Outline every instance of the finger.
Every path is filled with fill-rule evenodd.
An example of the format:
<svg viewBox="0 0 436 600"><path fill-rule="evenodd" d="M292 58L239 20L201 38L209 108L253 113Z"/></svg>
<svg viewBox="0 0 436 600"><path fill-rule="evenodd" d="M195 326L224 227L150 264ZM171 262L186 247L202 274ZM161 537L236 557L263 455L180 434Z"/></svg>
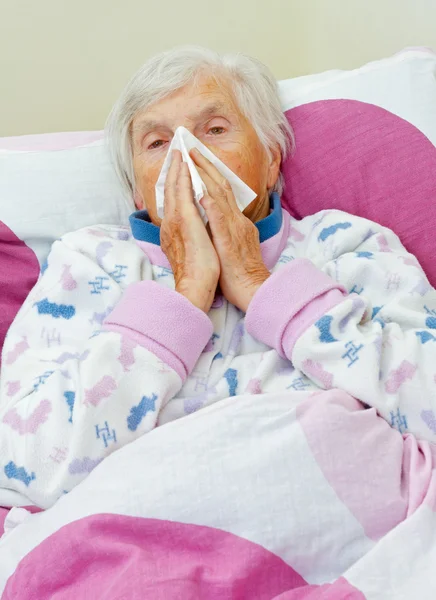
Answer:
<svg viewBox="0 0 436 600"><path fill-rule="evenodd" d="M212 162L207 159L197 148L191 148L190 155L195 164L202 169L219 185L223 184L224 181L227 181L221 174Z"/></svg>
<svg viewBox="0 0 436 600"><path fill-rule="evenodd" d="M169 215L174 211L176 203L176 186L182 162L182 156L179 150L173 150L170 166L167 175L164 187L164 214Z"/></svg>
<svg viewBox="0 0 436 600"><path fill-rule="evenodd" d="M170 167L169 167L165 184L170 188L174 188L177 181L179 170L180 172L180 167L182 163L182 156L180 150L173 150L171 158Z"/></svg>
<svg viewBox="0 0 436 600"><path fill-rule="evenodd" d="M223 212L227 214L236 209L237 209L236 201L234 200L233 193L229 193L213 180L204 170L197 166L197 170L200 176L206 187L208 195L212 197L218 204Z"/></svg>
<svg viewBox="0 0 436 600"><path fill-rule="evenodd" d="M229 226L229 216L222 211L219 205L209 194L205 194L200 202L205 211L208 218L208 222L214 243L218 239L225 243L231 241L231 236Z"/></svg>
<svg viewBox="0 0 436 600"><path fill-rule="evenodd" d="M183 162L181 163L176 185L176 200L175 209L180 215L191 218L194 212L199 213L194 203L192 184L192 181L187 163Z"/></svg>

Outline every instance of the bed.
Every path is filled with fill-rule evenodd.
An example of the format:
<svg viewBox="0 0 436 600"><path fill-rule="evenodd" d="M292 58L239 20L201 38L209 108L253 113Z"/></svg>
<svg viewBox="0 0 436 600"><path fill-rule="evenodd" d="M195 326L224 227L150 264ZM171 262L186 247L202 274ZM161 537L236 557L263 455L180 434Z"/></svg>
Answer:
<svg viewBox="0 0 436 600"><path fill-rule="evenodd" d="M160 428L117 451L97 466L85 461L76 467L90 473L84 481L47 511L22 506L3 513L3 535L0 539L0 587L3 599L30 598L47 599L102 598L275 600L318 599L434 599L436 592L436 445L413 438L399 427L391 428L359 403L337 402L337 397L313 410L310 391L294 406L284 393L269 399L266 410L263 395L242 395L219 403ZM374 220L394 230L424 267L429 281L417 282L416 295L420 285L436 285L436 267L433 259L436 186L436 54L427 48L411 48L351 71L337 71L279 81L283 107L296 133L296 152L282 165L286 186L282 202L295 218L334 207ZM101 131L0 139L0 197L9 200L0 204L0 343L21 304L38 277L53 241L68 231L100 222L126 224L129 212L111 168ZM426 415L428 426L436 438L436 415ZM46 331L47 344L54 343L56 331ZM62 448L56 448L52 460L62 460Z"/></svg>

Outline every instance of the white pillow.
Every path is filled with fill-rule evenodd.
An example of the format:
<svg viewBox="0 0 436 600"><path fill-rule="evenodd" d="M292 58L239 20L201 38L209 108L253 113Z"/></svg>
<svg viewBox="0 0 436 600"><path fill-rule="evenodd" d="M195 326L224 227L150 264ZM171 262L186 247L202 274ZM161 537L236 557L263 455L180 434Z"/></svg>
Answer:
<svg viewBox="0 0 436 600"><path fill-rule="evenodd" d="M433 50L423 47L414 47L405 49L390 57L369 63L350 71L337 70L279 81L279 91L284 112L296 107L321 100L347 99L376 105L411 123L422 132L436 145L436 54Z"/></svg>
<svg viewBox="0 0 436 600"><path fill-rule="evenodd" d="M18 138L0 139L0 220L21 240L34 251L41 265L45 261L53 241L66 233L83 227L102 223L113 224L127 224L129 211L108 156L101 132L90 134L51 134ZM36 148L58 148L51 150L41 150L31 151L32 146ZM101 138L83 145L90 137ZM22 146L28 150L9 149Z"/></svg>

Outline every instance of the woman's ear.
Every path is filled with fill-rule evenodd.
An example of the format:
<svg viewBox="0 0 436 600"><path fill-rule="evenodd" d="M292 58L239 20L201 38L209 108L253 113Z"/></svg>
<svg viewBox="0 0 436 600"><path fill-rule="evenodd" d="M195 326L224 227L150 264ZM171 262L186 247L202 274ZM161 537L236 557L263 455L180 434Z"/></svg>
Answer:
<svg viewBox="0 0 436 600"><path fill-rule="evenodd" d="M134 201L135 205L138 210L142 210L144 207L144 202L142 196L138 190L136 190L134 194Z"/></svg>
<svg viewBox="0 0 436 600"><path fill-rule="evenodd" d="M281 152L279 146L274 149L270 150L272 155L268 171L267 186L268 190L273 189L279 177L280 172L281 160Z"/></svg>

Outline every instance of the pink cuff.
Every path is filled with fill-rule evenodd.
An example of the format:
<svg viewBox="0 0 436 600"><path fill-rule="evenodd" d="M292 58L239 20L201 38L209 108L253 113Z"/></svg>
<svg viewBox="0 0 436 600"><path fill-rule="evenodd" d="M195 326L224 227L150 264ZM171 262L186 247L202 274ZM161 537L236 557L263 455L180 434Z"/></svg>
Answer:
<svg viewBox="0 0 436 600"><path fill-rule="evenodd" d="M213 333L213 326L208 316L177 292L159 285L153 281L145 281L129 285L121 300L104 322L105 329L118 332L131 338L152 352L177 372L184 381L194 367L200 355Z"/></svg>
<svg viewBox="0 0 436 600"><path fill-rule="evenodd" d="M248 308L245 321L246 329L250 335L274 349L284 358L291 360L291 353L297 340L307 328L311 326L329 310L343 300L346 290L307 259L295 259L269 277L255 294Z"/></svg>

